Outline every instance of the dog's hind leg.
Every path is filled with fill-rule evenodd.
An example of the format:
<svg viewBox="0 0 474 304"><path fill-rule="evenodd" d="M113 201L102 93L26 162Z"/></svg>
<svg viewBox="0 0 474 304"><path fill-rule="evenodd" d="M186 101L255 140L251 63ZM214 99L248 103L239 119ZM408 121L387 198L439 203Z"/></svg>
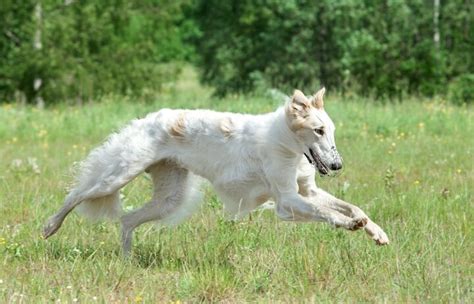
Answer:
<svg viewBox="0 0 474 304"><path fill-rule="evenodd" d="M111 215L120 213L120 203L118 191L125 185L146 169L147 165L144 161L142 165L143 170L128 170L127 167L112 166L113 169L105 170L101 172L95 173L88 170L84 170L79 178L77 183L73 190L68 194L63 205L59 211L49 218L43 230L43 238L46 239L56 233L61 226L66 217L75 207L84 202L85 204L83 212L86 216L93 218L97 218L101 216ZM138 163L134 165L138 168ZM100 166L97 170L101 169Z"/></svg>
<svg viewBox="0 0 474 304"><path fill-rule="evenodd" d="M46 239L57 232L57 231L61 226L65 218L82 200L72 191L66 198L64 203L60 210L55 214L49 218L43 229L43 238Z"/></svg>
<svg viewBox="0 0 474 304"><path fill-rule="evenodd" d="M144 223L152 221L158 221L165 222L169 224L177 224L188 216L191 215L199 204L199 198L196 194L200 193L193 186L194 176L186 169L180 167L171 161L163 161L149 168L154 185L153 199L142 207L122 216L121 218L122 230L122 247L124 255L129 256L132 243L133 230Z"/></svg>
<svg viewBox="0 0 474 304"><path fill-rule="evenodd" d="M92 177L88 179L83 177L80 182L67 196L61 209L55 214L49 218L43 230L43 238L47 239L58 231L67 215L82 202L86 203L82 211L83 214L91 218L96 219L100 216L117 214L120 202L118 191L125 185L137 176L140 172L131 173L125 170L126 172L119 175L115 172L107 177L101 176L100 178Z"/></svg>
<svg viewBox="0 0 474 304"><path fill-rule="evenodd" d="M43 237L47 238L54 234L60 227L65 218L75 207L84 202L84 213L96 217L103 215L118 215L119 208L118 190L154 163L161 159L160 150L156 149L162 143L158 130L160 130L159 125L155 124L153 119L144 119L134 121L120 132L111 135L105 143L93 150L82 164L74 187L67 197L62 208L48 220L43 232Z"/></svg>
<svg viewBox="0 0 474 304"><path fill-rule="evenodd" d="M55 234L62 224L68 214L82 202L86 202L92 204L102 202L105 208L117 208L116 205L119 204L119 195L118 190L125 184L121 183L112 183L104 187L97 186L83 192L78 190L77 188L72 190L67 196L62 207L61 207L59 211L49 218L43 229L43 238L46 239ZM131 176L127 182L134 178L136 176Z"/></svg>

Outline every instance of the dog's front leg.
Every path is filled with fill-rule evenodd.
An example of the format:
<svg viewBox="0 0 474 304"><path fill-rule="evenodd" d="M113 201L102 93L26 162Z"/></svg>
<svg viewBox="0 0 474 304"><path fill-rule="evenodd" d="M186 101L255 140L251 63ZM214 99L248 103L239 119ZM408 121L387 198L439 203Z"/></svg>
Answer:
<svg viewBox="0 0 474 304"><path fill-rule="evenodd" d="M383 230L376 224L358 207L335 197L316 186L315 179L315 170L305 160L299 164L297 176L298 192L307 200L317 205L321 205L326 206L351 218L362 223L366 222L364 229L367 233L378 245L384 245L389 243L389 239Z"/></svg>
<svg viewBox="0 0 474 304"><path fill-rule="evenodd" d="M389 244L389 240L385 232L375 223L358 207L335 197L321 189L317 188L316 190L311 192L312 194L308 199L319 205L320 204L342 213L347 216L352 218L355 221L365 223L363 227L367 234L379 245L384 245Z"/></svg>
<svg viewBox="0 0 474 304"><path fill-rule="evenodd" d="M354 220L359 224L356 229L364 226L368 222L368 218L362 210L357 207L347 203L332 196L317 187L315 181L315 169L305 161L299 163L297 174L298 193L305 199L318 206L325 206Z"/></svg>
<svg viewBox="0 0 474 304"><path fill-rule="evenodd" d="M363 227L361 223L356 222L351 218L325 205L320 204L303 196L298 193L298 189L303 190L297 183L297 160L291 158L279 157L282 155L274 155L272 163L265 166L266 170L266 176L271 188L276 205L276 215L283 220L290 221L314 221L325 222L337 227L342 227L350 230L354 230ZM311 193L313 191L307 191L305 194Z"/></svg>
<svg viewBox="0 0 474 304"><path fill-rule="evenodd" d="M328 223L335 227L342 227L349 230L356 230L362 228L367 223L359 219L354 219L325 205L303 197L296 193L288 193L280 196L276 203L276 210L277 216L283 220L290 221L315 221Z"/></svg>
<svg viewBox="0 0 474 304"><path fill-rule="evenodd" d="M297 170L298 162L293 163L291 158L286 158L273 157L273 163L266 165L266 176L276 201L276 213L281 219L289 221L315 221L326 222L336 227L342 227L349 230L355 230L363 228L380 244L388 244L388 239L383 231L365 215L365 213L357 207L342 201L336 198L316 187L313 174L302 174L301 170Z"/></svg>

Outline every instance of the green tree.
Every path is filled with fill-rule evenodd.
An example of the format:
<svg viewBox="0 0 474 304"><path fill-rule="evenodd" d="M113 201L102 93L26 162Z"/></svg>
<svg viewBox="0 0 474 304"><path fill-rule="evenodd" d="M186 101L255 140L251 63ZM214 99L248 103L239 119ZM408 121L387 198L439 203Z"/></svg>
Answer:
<svg viewBox="0 0 474 304"><path fill-rule="evenodd" d="M201 34L195 41L199 55L203 81L215 86L219 95L235 92L248 92L262 84L269 87L277 87L286 91L296 87L314 90L316 86L323 84L341 90L355 90L360 93L401 98L405 93L431 95L445 92L445 86L452 80L461 75L473 73L472 59L474 42L472 35L472 9L467 0L442 1L406 0L364 1L348 0L336 1L326 0L316 1L294 0L231 0L227 1L199 0L192 11Z"/></svg>
<svg viewBox="0 0 474 304"><path fill-rule="evenodd" d="M33 79L31 79L29 71L36 70L36 66L24 59L31 57L33 48L33 39L34 29L32 21L32 15L35 3L32 1L22 1L4 0L0 6L0 93L0 97L4 99L13 98L16 92L32 90Z"/></svg>
<svg viewBox="0 0 474 304"><path fill-rule="evenodd" d="M111 93L139 95L159 90L162 84L174 80L179 70L177 65L170 62L187 59L192 49L183 43L180 27L183 18L182 7L187 1L151 0L136 2L119 0L89 1L91 0L61 2L50 0L41 1L43 13L40 26L34 18L34 7L37 1L16 2L8 0L0 9L4 32L0 44L1 65L0 72L0 98L11 99L16 91L22 92L31 103L39 93L48 102L67 100L76 100L80 101ZM39 26L41 30L42 49L33 49L34 35ZM34 78L42 79L40 91L33 89Z"/></svg>

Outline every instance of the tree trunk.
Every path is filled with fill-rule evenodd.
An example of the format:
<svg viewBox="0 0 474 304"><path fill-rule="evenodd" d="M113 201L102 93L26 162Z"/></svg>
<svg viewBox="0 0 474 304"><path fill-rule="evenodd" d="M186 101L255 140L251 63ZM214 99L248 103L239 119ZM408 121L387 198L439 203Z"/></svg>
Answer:
<svg viewBox="0 0 474 304"><path fill-rule="evenodd" d="M434 5L433 22L433 41L436 48L437 49L439 49L440 40L439 23L439 16L440 0L434 0L433 5Z"/></svg>
<svg viewBox="0 0 474 304"><path fill-rule="evenodd" d="M41 1L38 1L35 6L34 18L36 25L36 29L34 39L33 46L36 52L40 53L42 48L41 34L42 34L41 28L42 26L42 10ZM42 84L42 80L40 75L36 75L34 79L33 85L35 100L35 102L38 108L44 108L44 101L41 95L40 91Z"/></svg>

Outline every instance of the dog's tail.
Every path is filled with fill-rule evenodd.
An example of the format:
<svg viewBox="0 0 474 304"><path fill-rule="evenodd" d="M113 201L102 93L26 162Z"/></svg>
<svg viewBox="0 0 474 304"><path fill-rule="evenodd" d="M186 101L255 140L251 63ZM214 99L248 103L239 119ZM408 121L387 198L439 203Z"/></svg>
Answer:
<svg viewBox="0 0 474 304"><path fill-rule="evenodd" d="M109 195L94 199L86 200L76 207L77 212L84 217L93 221L97 221L103 219L108 219L115 220L119 218L123 213L119 192L115 192Z"/></svg>
<svg viewBox="0 0 474 304"><path fill-rule="evenodd" d="M133 121L119 132L113 134L100 146L93 150L83 162L77 167L75 184L73 185L71 193L76 193L85 199L77 207L77 211L84 216L93 220L104 218L115 219L123 213L120 201L119 189L145 170L157 159L157 133L160 128L152 124L152 120L147 118Z"/></svg>

